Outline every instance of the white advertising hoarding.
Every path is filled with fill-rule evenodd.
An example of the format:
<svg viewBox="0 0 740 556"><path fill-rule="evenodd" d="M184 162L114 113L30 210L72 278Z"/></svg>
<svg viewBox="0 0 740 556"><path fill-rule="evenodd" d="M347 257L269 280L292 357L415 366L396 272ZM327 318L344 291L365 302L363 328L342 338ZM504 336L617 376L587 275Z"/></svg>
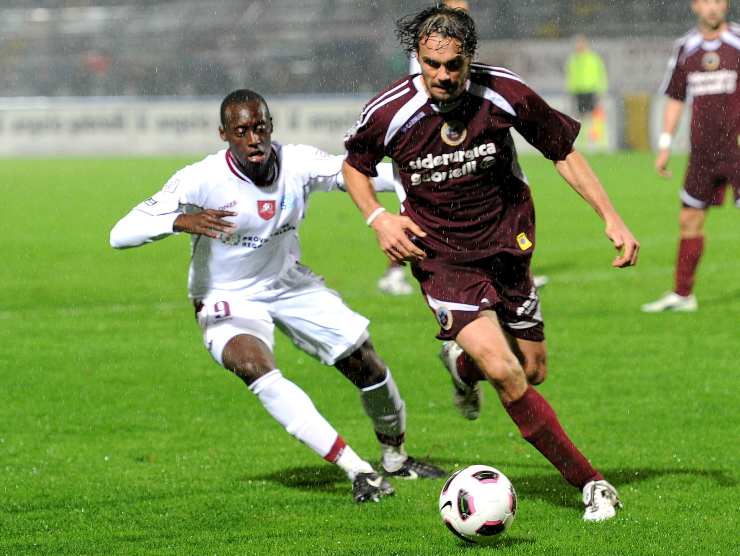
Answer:
<svg viewBox="0 0 740 556"><path fill-rule="evenodd" d="M220 99L143 99L109 98L47 99L0 99L0 156L114 156L179 154L194 155L210 153L223 147L218 132ZM333 153L343 152L343 135L356 122L367 96L352 96L288 97L268 99L275 124L274 139L281 142L311 144ZM614 150L617 146L617 109L614 99L606 99L602 138L583 146L590 151ZM561 110L568 111L570 97L561 95L548 97L548 101ZM532 151L531 147L517 137L517 145L521 152ZM585 128L582 137L588 138Z"/></svg>

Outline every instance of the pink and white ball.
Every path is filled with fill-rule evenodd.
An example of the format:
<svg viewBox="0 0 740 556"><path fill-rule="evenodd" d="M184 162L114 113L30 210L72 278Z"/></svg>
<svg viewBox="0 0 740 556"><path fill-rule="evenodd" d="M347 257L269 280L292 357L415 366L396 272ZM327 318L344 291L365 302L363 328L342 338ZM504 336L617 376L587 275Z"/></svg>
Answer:
<svg viewBox="0 0 740 556"><path fill-rule="evenodd" d="M495 542L513 523L517 508L517 497L513 485L505 475L494 467L483 465L473 465L456 472L446 481L439 498L439 507L442 520L452 533L464 540L480 544L489 544Z"/></svg>

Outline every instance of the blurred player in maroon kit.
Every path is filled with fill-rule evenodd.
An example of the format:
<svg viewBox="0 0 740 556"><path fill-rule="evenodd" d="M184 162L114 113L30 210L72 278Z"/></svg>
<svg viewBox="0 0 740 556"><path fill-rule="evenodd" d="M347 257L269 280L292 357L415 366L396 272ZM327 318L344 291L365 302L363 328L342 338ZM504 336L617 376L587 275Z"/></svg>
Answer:
<svg viewBox="0 0 740 556"><path fill-rule="evenodd" d="M468 417L478 416L477 380L486 379L494 385L503 405L527 441L537 448L571 484L583 490L586 521L599 521L614 517L619 502L616 491L570 441L549 404L531 385L541 383L546 375L546 349L539 301L529 267L535 244L534 212L529 188L519 166L510 131L512 126L554 163L559 173L604 219L606 235L622 253L613 260L615 268L636 264L639 245L618 215L599 181L583 157L573 148L580 124L550 107L517 76L505 69L472 62L478 42L475 24L467 13L442 6L429 8L400 20L396 31L404 48L417 54L423 73L401 79L370 100L345 144L348 154L344 167L346 187L391 261L412 261L412 270L441 328L437 337L448 341L446 348L464 349L465 356L447 358L461 407ZM405 193L401 216L388 213L377 201L369 177L374 175L374 165L388 155L398 166Z"/></svg>
<svg viewBox="0 0 740 556"><path fill-rule="evenodd" d="M704 248L704 224L707 208L722 204L728 183L734 186L736 207L740 208L740 89L737 84L740 71L740 26L727 23L725 18L729 7L728 0L692 0L692 8L698 19L698 27L677 41L662 91L668 96L655 166L660 175L670 178L671 174L667 169L673 133L677 127L687 98L691 98L693 103L691 130L691 155L681 196L682 206L679 216L680 239L677 254L674 289L656 301L642 306L643 312L678 311L696 311L698 304L693 289L695 276Z"/></svg>

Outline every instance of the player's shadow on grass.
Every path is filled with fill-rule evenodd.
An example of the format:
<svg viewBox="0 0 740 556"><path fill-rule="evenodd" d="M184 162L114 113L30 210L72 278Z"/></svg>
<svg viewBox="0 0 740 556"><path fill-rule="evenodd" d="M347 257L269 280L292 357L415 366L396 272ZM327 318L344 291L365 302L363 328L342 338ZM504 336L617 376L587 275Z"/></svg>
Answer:
<svg viewBox="0 0 740 556"><path fill-rule="evenodd" d="M272 473L255 476L243 476L242 481L256 480L273 482L289 488L310 491L318 491L343 496L347 494L348 480L345 474L337 467L328 465L317 465L285 468ZM501 462L502 466L512 470L516 468L542 469L543 473L519 476L511 470L508 474L513 481L520 497L539 498L557 506L572 507L574 503L574 489L562 480L554 469L545 462L541 463L513 462ZM738 480L726 470L696 469L682 467L661 469L655 468L624 468L617 470L605 470L604 474L608 480L618 488L659 477L687 475L711 480L720 487L737 487ZM452 472L458 462L451 459L435 458L432 462Z"/></svg>
<svg viewBox="0 0 740 556"><path fill-rule="evenodd" d="M289 488L311 491L319 491L329 493L337 493L345 496L347 492L348 480L346 475L336 466L324 465L317 465L313 466L305 466L284 468L271 473L254 476L242 476L241 481L266 481L276 483ZM461 468L460 459L442 458L429 458L425 457L424 460L439 466L450 473ZM518 467L545 469L550 468L546 462L541 464L529 463L516 463ZM557 480L557 476L553 475L550 481ZM376 461L373 466L378 469L379 465ZM446 477L439 479L440 484ZM471 465L477 462L467 462Z"/></svg>
<svg viewBox="0 0 740 556"><path fill-rule="evenodd" d="M346 497L349 484L348 478L338 467L329 465L318 465L314 466L306 466L285 468L274 472L257 476L245 476L240 479L244 481L253 480L274 482L289 488L311 491L319 491L327 493L335 493Z"/></svg>
<svg viewBox="0 0 740 556"><path fill-rule="evenodd" d="M662 469L654 468L624 468L617 470L605 470L604 474L608 481L615 485L618 489L627 485L641 482L655 478L669 476L689 475L694 477L709 479L719 486L729 488L736 487L738 483L737 479L726 470L698 469L692 469L683 467ZM553 472L521 477L517 479L514 473L508 474L513 481L519 497L539 498L557 506L573 507L573 489ZM519 464L511 461L510 466L516 468Z"/></svg>

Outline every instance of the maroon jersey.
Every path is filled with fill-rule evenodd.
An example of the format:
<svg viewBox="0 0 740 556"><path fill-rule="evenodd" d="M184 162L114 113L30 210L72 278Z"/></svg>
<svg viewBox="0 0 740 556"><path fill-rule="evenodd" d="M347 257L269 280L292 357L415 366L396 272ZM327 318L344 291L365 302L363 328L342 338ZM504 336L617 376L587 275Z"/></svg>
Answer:
<svg viewBox="0 0 740 556"><path fill-rule="evenodd" d="M519 167L510 129L514 128L546 157L554 161L562 160L571 152L580 127L578 122L552 108L516 75L505 69L474 63L465 91L453 106L443 111L427 95L420 75L410 76L398 81L368 102L354 131L346 138L347 162L363 174L374 177L376 164L388 155L397 165L406 197L402 203L403 211L429 235L414 240L432 257L461 262L482 259L502 252L529 258L534 247L534 214L529 187Z"/></svg>
<svg viewBox="0 0 740 556"><path fill-rule="evenodd" d="M674 52L669 62L668 72L662 90L667 96L680 101L691 99L693 103L691 130L691 143L692 155L717 161L740 159L740 91L738 87L738 75L740 71L740 27L732 22L717 40L706 41L698 30L693 30L676 42Z"/></svg>

